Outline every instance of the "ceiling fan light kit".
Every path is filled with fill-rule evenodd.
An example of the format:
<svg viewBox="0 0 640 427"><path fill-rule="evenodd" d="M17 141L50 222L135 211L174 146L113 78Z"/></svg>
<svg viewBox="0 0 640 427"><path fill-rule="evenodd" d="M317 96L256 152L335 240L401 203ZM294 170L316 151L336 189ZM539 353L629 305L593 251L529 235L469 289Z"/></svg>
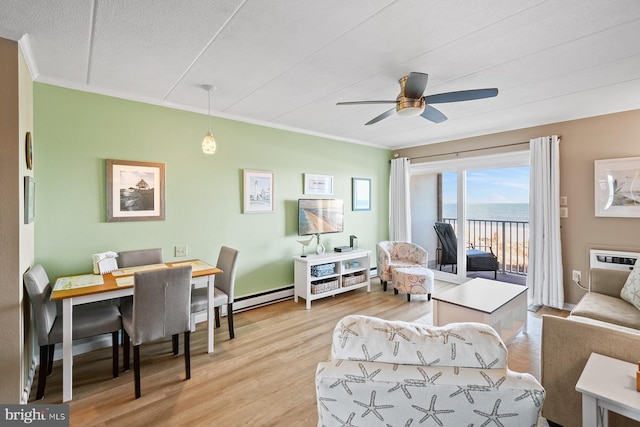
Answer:
<svg viewBox="0 0 640 427"><path fill-rule="evenodd" d="M428 74L416 72L412 72L408 75L403 77L399 80L400 88L400 92L395 101L388 100L370 101L360 101L338 102L337 105L387 104L394 103L395 107L379 115L368 122L364 125L370 125L378 122L396 113L400 116L407 117L415 117L420 116L435 123L440 123L448 119L441 111L428 104L437 103L444 103L465 101L488 98L497 96L498 92L498 88L477 89L443 93L425 96L424 93L426 89L428 78Z"/></svg>

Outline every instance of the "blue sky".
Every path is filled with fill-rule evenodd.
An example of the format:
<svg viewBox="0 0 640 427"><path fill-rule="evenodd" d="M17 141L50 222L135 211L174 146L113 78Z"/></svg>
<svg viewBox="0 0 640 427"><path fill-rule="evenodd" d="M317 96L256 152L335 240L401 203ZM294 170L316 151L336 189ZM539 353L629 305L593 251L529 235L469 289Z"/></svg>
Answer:
<svg viewBox="0 0 640 427"><path fill-rule="evenodd" d="M467 203L529 203L529 166L479 170L471 170L467 171ZM456 203L456 172L443 173L443 203Z"/></svg>

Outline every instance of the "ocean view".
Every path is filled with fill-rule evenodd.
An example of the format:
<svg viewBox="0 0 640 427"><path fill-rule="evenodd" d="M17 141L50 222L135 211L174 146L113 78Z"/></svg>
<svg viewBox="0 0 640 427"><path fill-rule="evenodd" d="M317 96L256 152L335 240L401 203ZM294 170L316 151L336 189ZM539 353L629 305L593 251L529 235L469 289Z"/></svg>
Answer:
<svg viewBox="0 0 640 427"><path fill-rule="evenodd" d="M467 219L505 221L521 221L528 222L529 218L529 203L472 203L467 205ZM456 218L457 214L457 204L451 203L445 203L443 206L443 218Z"/></svg>

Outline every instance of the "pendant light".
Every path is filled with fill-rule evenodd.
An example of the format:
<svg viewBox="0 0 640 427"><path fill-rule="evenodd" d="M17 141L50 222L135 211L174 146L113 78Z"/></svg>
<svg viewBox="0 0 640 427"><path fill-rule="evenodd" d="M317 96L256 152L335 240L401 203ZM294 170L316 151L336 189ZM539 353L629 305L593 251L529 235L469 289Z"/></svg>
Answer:
<svg viewBox="0 0 640 427"><path fill-rule="evenodd" d="M209 124L209 129L207 133L202 142L202 149L203 153L212 155L215 154L217 146L216 145L216 141L211 131L211 94L212 90L214 90L213 86L209 85L203 85L202 87L209 92L208 116Z"/></svg>

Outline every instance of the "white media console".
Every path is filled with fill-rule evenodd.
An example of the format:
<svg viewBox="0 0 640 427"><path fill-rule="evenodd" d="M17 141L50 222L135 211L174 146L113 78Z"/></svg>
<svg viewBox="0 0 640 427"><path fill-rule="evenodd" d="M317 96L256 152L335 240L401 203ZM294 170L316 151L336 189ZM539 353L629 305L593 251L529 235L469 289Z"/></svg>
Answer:
<svg viewBox="0 0 640 427"><path fill-rule="evenodd" d="M294 257L294 300L297 304L299 296L306 300L306 309L310 309L311 301L345 292L366 286L370 292L370 250L354 250L346 252L334 252L317 255L298 256Z"/></svg>

